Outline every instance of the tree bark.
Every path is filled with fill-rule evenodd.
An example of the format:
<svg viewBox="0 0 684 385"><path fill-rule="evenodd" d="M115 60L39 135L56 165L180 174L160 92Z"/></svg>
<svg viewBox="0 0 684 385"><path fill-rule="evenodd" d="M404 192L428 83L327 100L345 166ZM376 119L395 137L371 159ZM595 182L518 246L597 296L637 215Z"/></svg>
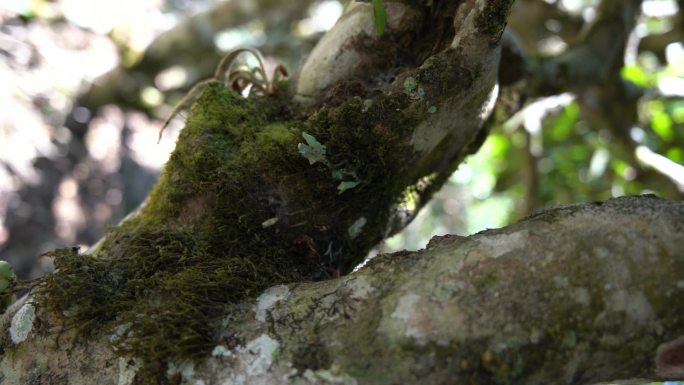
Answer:
<svg viewBox="0 0 684 385"><path fill-rule="evenodd" d="M230 305L214 348L200 362L171 362L167 374L185 384L429 384L452 383L509 384L585 384L618 379L684 378L683 343L684 317L684 204L644 196L621 198L548 210L503 229L489 230L469 237L449 236L434 238L424 251L379 255L349 276L322 282L279 285L269 288L257 298ZM117 357L111 352L106 335L88 344L74 343L73 332L38 334L31 330L32 298L16 304L1 320L14 342L6 348L0 364L3 384L131 384L138 362Z"/></svg>

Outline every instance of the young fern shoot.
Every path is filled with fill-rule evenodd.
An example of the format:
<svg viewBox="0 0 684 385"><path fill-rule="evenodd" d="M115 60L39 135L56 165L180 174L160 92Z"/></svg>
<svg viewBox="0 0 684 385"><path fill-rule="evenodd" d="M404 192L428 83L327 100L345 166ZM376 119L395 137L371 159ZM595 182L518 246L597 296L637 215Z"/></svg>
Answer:
<svg viewBox="0 0 684 385"><path fill-rule="evenodd" d="M288 74L286 68L282 64L278 64L275 68L270 78L267 76L266 71L261 53L257 50L249 48L240 48L232 51L223 57L216 69L213 77L201 81L193 86L188 92L174 107L161 126L159 134L158 143L161 139L163 132L170 122L180 111L189 107L200 94L203 89L209 84L213 82L220 82L242 95L248 89L246 97L254 95L263 96L275 96L278 92L278 85L281 80L287 78ZM239 67L237 59L243 53L251 54L257 61L258 65L254 68L250 69L243 65Z"/></svg>

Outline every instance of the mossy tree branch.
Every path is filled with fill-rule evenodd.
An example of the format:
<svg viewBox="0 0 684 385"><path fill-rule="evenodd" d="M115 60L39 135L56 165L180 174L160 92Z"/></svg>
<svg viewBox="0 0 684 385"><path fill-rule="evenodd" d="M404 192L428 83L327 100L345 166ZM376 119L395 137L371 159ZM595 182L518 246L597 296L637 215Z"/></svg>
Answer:
<svg viewBox="0 0 684 385"><path fill-rule="evenodd" d="M273 286L256 298L229 303L210 353L201 362L177 362L169 368L177 383L331 384L458 383L495 384L536 384L545 383L588 384L621 379L633 379L624 383L647 383L651 380L684 378L683 343L684 280L684 204L647 197L628 197L549 210L506 228L484 232L467 238L452 236L433 239L425 251L381 255L353 274L324 282ZM60 336L35 334L25 343L8 349L0 366L6 384L45 383L87 384L92 383L128 385L139 367L137 360L115 359L105 338L88 344L72 344L73 330ZM21 319L17 310L29 305L18 303L0 322L6 329L11 319Z"/></svg>
<svg viewBox="0 0 684 385"><path fill-rule="evenodd" d="M266 97L245 99L218 82L209 83L194 107L162 176L140 211L113 229L93 251L83 254L70 248L51 252L58 271L37 281L33 299L43 332L76 329L80 337L93 338L108 334L115 354L141 363L136 383L164 383L173 365L206 357L216 343L223 319L233 305L254 296L271 285L325 279L350 272L376 243L403 226L481 139L482 127L496 100L500 39L512 0L422 1L398 0L386 2L388 27L381 37L375 31L370 3L353 3L308 59L294 85L281 84L281 91Z"/></svg>

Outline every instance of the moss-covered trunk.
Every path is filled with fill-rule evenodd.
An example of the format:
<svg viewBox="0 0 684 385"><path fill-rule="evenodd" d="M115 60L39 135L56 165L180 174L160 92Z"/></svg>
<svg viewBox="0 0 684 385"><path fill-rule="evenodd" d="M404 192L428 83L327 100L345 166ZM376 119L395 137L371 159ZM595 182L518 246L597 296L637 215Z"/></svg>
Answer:
<svg viewBox="0 0 684 385"><path fill-rule="evenodd" d="M58 271L39 282L36 300L40 315L57 315L61 326L75 327L85 336L113 332L112 344L117 354L142 360L143 368L137 377L140 382L165 382L167 364L205 356L215 344L221 319L229 305L256 294L274 284L325 279L348 273L378 241L401 228L482 138L481 129L495 101L500 37L511 1L447 1L386 1L389 28L382 37L374 31L371 4L354 2L332 31L324 37L293 84L280 83L278 96L246 99L216 82L208 85L193 108L163 175L139 213L112 229L92 253L82 254L68 248L52 252Z"/></svg>

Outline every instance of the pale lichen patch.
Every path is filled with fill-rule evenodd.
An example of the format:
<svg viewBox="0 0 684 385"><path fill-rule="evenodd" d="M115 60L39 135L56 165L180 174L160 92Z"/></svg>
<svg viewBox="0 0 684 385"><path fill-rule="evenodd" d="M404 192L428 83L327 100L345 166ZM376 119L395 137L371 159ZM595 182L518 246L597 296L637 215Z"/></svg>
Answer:
<svg viewBox="0 0 684 385"><path fill-rule="evenodd" d="M211 355L214 357L228 357L232 356L232 353L226 346L222 345L216 345L212 351Z"/></svg>
<svg viewBox="0 0 684 385"><path fill-rule="evenodd" d="M554 276L552 280L553 280L554 285L559 288L564 289L568 287L569 285L569 280L567 277L563 276Z"/></svg>
<svg viewBox="0 0 684 385"><path fill-rule="evenodd" d="M114 332L109 337L109 341L113 343L125 336L127 335L130 330L131 324L132 323L125 323L127 324L118 325L115 327Z"/></svg>
<svg viewBox="0 0 684 385"><path fill-rule="evenodd" d="M10 329L10 335L13 343L18 344L26 340L33 327L33 322L35 318L35 309L34 305L30 303L25 303L15 314L12 319Z"/></svg>
<svg viewBox="0 0 684 385"><path fill-rule="evenodd" d="M168 363L167 375L171 376L176 374L180 374L182 378L186 381L192 380L195 375L195 366L194 362L188 361L178 365L172 362Z"/></svg>
<svg viewBox="0 0 684 385"><path fill-rule="evenodd" d="M399 299L397 306L391 316L394 319L400 320L406 322L410 320L412 316L415 311L416 306L421 299L421 297L414 293L410 293L403 296Z"/></svg>
<svg viewBox="0 0 684 385"><path fill-rule="evenodd" d="M345 373L340 374L336 373L332 370L322 370L312 371L311 369L307 369L303 374L303 378L314 384L337 385L357 385L358 383L356 379Z"/></svg>
<svg viewBox="0 0 684 385"><path fill-rule="evenodd" d="M525 230L507 234L491 235L478 238L478 241L483 248L488 252L489 256L496 258L520 248L525 247L528 239L528 232Z"/></svg>
<svg viewBox="0 0 684 385"><path fill-rule="evenodd" d="M371 285L367 278L363 275L359 275L352 278L346 280L346 285L351 291L350 298L362 300L367 298L375 289Z"/></svg>
<svg viewBox="0 0 684 385"><path fill-rule="evenodd" d="M277 302L285 300L290 296L290 289L284 285L277 285L265 290L257 299L256 305L254 309L255 313L255 317L258 321L265 322L267 313Z"/></svg>
<svg viewBox="0 0 684 385"><path fill-rule="evenodd" d="M590 294L587 288L583 287L578 287L573 290L573 299L578 303L584 305L589 305L591 298L590 299Z"/></svg>
<svg viewBox="0 0 684 385"><path fill-rule="evenodd" d="M228 355L234 360L232 365L226 367L226 378L222 385L235 385L252 384L256 385L273 383L277 373L269 373L273 364L275 355L280 347L280 343L266 334L263 334L258 337L250 341L246 345L237 348Z"/></svg>
<svg viewBox="0 0 684 385"><path fill-rule="evenodd" d="M653 308L644 294L640 292L630 292L626 290L616 290L609 295L606 301L606 306L610 312L621 312L627 315L629 319L638 324L643 325L651 321L654 317Z"/></svg>
<svg viewBox="0 0 684 385"><path fill-rule="evenodd" d="M133 384L134 379L137 372L139 368L139 363L134 360L131 360L120 357L118 360L119 376L118 381L118 385L129 385Z"/></svg>
<svg viewBox="0 0 684 385"><path fill-rule="evenodd" d="M273 357L280 345L278 341L263 333L261 336L249 342L246 346L246 352L254 356L247 368L247 375L256 375L264 373L270 368L273 362Z"/></svg>
<svg viewBox="0 0 684 385"><path fill-rule="evenodd" d="M456 304L439 302L418 295L414 293L409 293L399 298L397 305L391 315L383 320L379 327L379 331L391 338L397 338L408 337L414 339L420 346L432 342L442 345L447 345L450 341L464 337L466 330L465 320L461 310Z"/></svg>

